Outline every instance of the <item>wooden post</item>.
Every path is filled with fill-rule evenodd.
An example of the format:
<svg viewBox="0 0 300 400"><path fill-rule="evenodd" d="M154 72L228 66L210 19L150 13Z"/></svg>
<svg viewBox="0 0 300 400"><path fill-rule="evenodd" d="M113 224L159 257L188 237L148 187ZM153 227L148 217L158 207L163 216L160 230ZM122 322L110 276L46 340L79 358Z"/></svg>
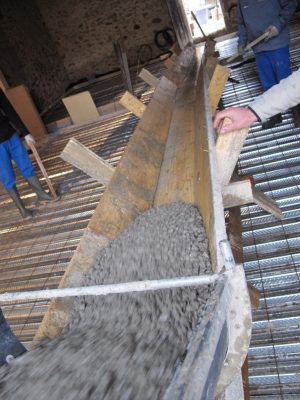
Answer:
<svg viewBox="0 0 300 400"><path fill-rule="evenodd" d="M107 186L114 172L115 168L75 139L76 138L71 138L65 147L60 155L61 158L66 161L83 171L90 176L95 179L100 183Z"/></svg>
<svg viewBox="0 0 300 400"><path fill-rule="evenodd" d="M148 69L143 68L140 73L139 76L140 78L150 85L150 86L155 87L158 85L159 79L157 78L147 70Z"/></svg>
<svg viewBox="0 0 300 400"><path fill-rule="evenodd" d="M212 115L214 115L217 109L218 104L220 100L225 86L228 79L230 75L231 71L229 68L217 64L214 70L209 86L208 93L210 101L211 107Z"/></svg>
<svg viewBox="0 0 300 400"><path fill-rule="evenodd" d="M127 109L137 116L139 118L141 118L146 108L146 106L138 99L130 93L131 92L126 91L119 101L120 104Z"/></svg>
<svg viewBox="0 0 300 400"><path fill-rule="evenodd" d="M123 81L126 90L133 94L133 89L128 65L127 56L125 50L123 46L120 42L115 42L114 45L115 52L119 62Z"/></svg>

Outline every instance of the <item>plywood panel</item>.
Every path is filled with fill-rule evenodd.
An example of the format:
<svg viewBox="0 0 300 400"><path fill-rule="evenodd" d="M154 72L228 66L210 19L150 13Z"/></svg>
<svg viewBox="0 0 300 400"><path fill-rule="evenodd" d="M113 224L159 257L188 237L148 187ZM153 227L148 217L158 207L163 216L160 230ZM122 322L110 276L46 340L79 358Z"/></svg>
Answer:
<svg viewBox="0 0 300 400"><path fill-rule="evenodd" d="M40 117L38 112L27 87L24 85L20 85L15 87L9 88L5 91L7 97L13 106L23 122L29 131L34 137L36 140L40 140L46 138L47 132L44 123Z"/></svg>
<svg viewBox="0 0 300 400"><path fill-rule="evenodd" d="M76 167L80 169L90 176L97 180L100 184L107 185L109 182L114 172L114 167L90 150L83 145L74 138L71 138L63 150L60 156L64 161L68 162Z"/></svg>
<svg viewBox="0 0 300 400"><path fill-rule="evenodd" d="M68 97L63 98L62 100L69 114L71 119L74 124L81 124L86 123L97 120L99 117L98 111L89 91L85 91Z"/></svg>

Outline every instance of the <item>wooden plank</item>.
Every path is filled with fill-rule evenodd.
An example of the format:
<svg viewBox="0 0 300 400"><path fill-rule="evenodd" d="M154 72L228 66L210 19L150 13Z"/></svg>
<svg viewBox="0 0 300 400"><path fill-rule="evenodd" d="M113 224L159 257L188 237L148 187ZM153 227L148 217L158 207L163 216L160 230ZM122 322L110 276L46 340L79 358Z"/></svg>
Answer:
<svg viewBox="0 0 300 400"><path fill-rule="evenodd" d="M74 124L81 124L91 122L96 120L99 118L99 114L95 104L89 91L86 91L70 96L63 98L62 100L69 114L71 119Z"/></svg>
<svg viewBox="0 0 300 400"><path fill-rule="evenodd" d="M120 104L138 117L141 118L146 108L146 106L138 99L130 93L131 92L126 91L119 101Z"/></svg>
<svg viewBox="0 0 300 400"><path fill-rule="evenodd" d="M242 205L251 203L253 202L252 185L250 179L243 179L245 180L236 181L232 182L223 189L223 200L224 208L229 208Z"/></svg>
<svg viewBox="0 0 300 400"><path fill-rule="evenodd" d="M136 216L150 208L153 204L155 192L168 134L169 127L176 90L176 86L166 78L162 78L153 94L144 114L128 144L124 154L111 179L90 221L70 262L59 287L70 287L79 286L83 274L94 265L98 251L105 246L119 234L134 220ZM45 338L54 338L68 321L73 304L73 299L57 299L52 301L34 339L33 346Z"/></svg>
<svg viewBox="0 0 300 400"><path fill-rule="evenodd" d="M7 97L13 106L23 122L29 131L34 137L37 141L42 140L46 138L48 134L44 124L39 114L28 89L25 85L19 85L19 86L8 88L5 92Z"/></svg>
<svg viewBox="0 0 300 400"><path fill-rule="evenodd" d="M114 172L115 168L75 139L76 138L71 138L63 150L60 156L64 161L68 162L83 171L88 175L95 179L100 183L107 186Z"/></svg>
<svg viewBox="0 0 300 400"><path fill-rule="evenodd" d="M208 93L210 101L212 114L214 115L217 109L218 104L220 100L225 86L230 75L231 71L229 68L217 64L215 67L209 86Z"/></svg>
<svg viewBox="0 0 300 400"><path fill-rule="evenodd" d="M205 62L205 67L207 71L209 79L210 80L211 80L216 67L219 62L219 60L215 57L211 56L207 56Z"/></svg>
<svg viewBox="0 0 300 400"><path fill-rule="evenodd" d="M185 79L178 88L169 135L156 193L154 204L156 206L173 202L180 201L193 204L199 208L209 240L210 250L214 271L219 271L223 266L223 260L219 250L219 241L226 238L223 206L221 192L218 183L216 157L214 150L214 132L212 128L208 99L204 89L204 83L203 70L200 71L200 79L196 80L198 76L198 71L202 54L198 54L197 68L189 69L189 79Z"/></svg>
<svg viewBox="0 0 300 400"><path fill-rule="evenodd" d="M159 81L159 79L155 77L152 73L150 73L147 69L143 68L139 74L139 77L151 86L154 87L155 87L158 85Z"/></svg>
<svg viewBox="0 0 300 400"><path fill-rule="evenodd" d="M281 220L283 219L283 215L280 209L275 201L269 197L259 190L254 187L253 188L253 202L258 205L263 209L268 212L274 215L277 219Z"/></svg>
<svg viewBox="0 0 300 400"><path fill-rule="evenodd" d="M223 189L228 185L231 178L236 165L246 137L248 133L248 128L234 131L226 134L218 134L216 144L217 159L219 171L219 177L221 185ZM227 117L222 124L228 124L231 122Z"/></svg>

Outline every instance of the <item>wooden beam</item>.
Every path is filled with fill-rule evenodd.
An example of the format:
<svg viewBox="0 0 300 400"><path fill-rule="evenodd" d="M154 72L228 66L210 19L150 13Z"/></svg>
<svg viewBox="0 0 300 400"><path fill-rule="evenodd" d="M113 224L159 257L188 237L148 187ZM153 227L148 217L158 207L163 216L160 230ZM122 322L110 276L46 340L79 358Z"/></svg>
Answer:
<svg viewBox="0 0 300 400"><path fill-rule="evenodd" d="M217 160L219 169L219 173L220 181L222 188L228 185L236 165L246 137L248 133L248 129L243 129L235 131L225 134L218 134L216 144ZM232 123L227 117L222 124L227 124Z"/></svg>
<svg viewBox="0 0 300 400"><path fill-rule="evenodd" d="M190 70L185 80L179 84L176 96L172 119L164 158L157 188L154 206L180 201L192 204L199 208L209 240L210 251L214 270L216 272L223 267L223 260L219 250L219 241L226 238L223 206L221 192L217 177L217 168L214 149L214 134L211 124L211 117L207 95L204 91L204 71L200 67L200 74L196 73L201 65L194 63L194 68ZM202 56L198 55L200 61Z"/></svg>
<svg viewBox="0 0 300 400"><path fill-rule="evenodd" d="M256 188L254 186L253 188L253 202L258 205L263 209L268 212L274 215L277 219L281 220L283 219L283 215L280 209L275 201Z"/></svg>
<svg viewBox="0 0 300 400"><path fill-rule="evenodd" d="M139 118L141 118L146 108L146 106L138 99L130 93L131 92L126 91L119 101L120 104L134 114Z"/></svg>
<svg viewBox="0 0 300 400"><path fill-rule="evenodd" d="M253 202L252 185L250 179L241 180L232 182L224 188L222 193L223 195L223 200L224 208L229 208L242 205L251 203Z"/></svg>
<svg viewBox="0 0 300 400"><path fill-rule="evenodd" d="M63 150L60 156L63 160L71 164L77 168L83 171L88 175L95 179L100 183L107 186L114 172L115 168L75 139L76 138L71 138Z"/></svg>
<svg viewBox="0 0 300 400"><path fill-rule="evenodd" d="M121 73L124 85L126 90L133 94L133 89L131 79L128 62L126 53L125 49L123 45L124 44L119 41L114 43L114 47L116 55L118 59L120 66Z"/></svg>
<svg viewBox="0 0 300 400"><path fill-rule="evenodd" d="M74 124L81 124L91 122L96 120L99 118L99 114L95 104L89 91L86 91L70 96L63 98L62 100L68 112L71 119Z"/></svg>
<svg viewBox="0 0 300 400"><path fill-rule="evenodd" d="M147 69L143 68L140 73L139 76L139 77L151 86L155 88L158 84L159 83L159 79L155 77L152 73L150 73Z"/></svg>
<svg viewBox="0 0 300 400"><path fill-rule="evenodd" d="M228 68L217 64L215 67L209 86L208 93L210 101L211 109L213 115L214 115L217 109L218 104L220 100L225 86L227 82L231 72L232 71Z"/></svg>

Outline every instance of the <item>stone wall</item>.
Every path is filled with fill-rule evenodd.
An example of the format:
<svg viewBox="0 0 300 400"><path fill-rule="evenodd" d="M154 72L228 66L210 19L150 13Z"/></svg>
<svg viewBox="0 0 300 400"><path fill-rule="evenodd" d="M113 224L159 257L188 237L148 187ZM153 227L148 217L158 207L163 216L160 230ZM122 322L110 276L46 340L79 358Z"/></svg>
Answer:
<svg viewBox="0 0 300 400"><path fill-rule="evenodd" d="M40 110L46 107L60 95L61 95L69 82L68 77L61 60L56 50L54 43L43 22L42 17L34 1L35 0L2 0L0 3L0 68L3 72L9 84L13 86L20 84L26 84L30 91L35 102Z"/></svg>
<svg viewBox="0 0 300 400"><path fill-rule="evenodd" d="M123 39L127 54L129 65L136 64L138 60L138 49L143 44L151 44L153 57L161 53L154 43L154 36L156 32L166 27L172 26L166 5L164 0L83 0L35 0L38 6L48 30L56 46L58 53L63 60L64 66L70 78L74 82L82 78L89 78L96 75L119 69L119 65L114 52L113 43L119 39Z"/></svg>

